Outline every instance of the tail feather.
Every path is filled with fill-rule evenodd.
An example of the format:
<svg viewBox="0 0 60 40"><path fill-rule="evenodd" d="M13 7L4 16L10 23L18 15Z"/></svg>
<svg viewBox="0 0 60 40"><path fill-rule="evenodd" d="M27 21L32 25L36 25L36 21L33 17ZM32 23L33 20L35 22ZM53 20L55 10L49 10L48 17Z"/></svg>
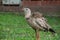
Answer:
<svg viewBox="0 0 60 40"><path fill-rule="evenodd" d="M57 33L52 29L50 27L49 31L52 33Z"/></svg>

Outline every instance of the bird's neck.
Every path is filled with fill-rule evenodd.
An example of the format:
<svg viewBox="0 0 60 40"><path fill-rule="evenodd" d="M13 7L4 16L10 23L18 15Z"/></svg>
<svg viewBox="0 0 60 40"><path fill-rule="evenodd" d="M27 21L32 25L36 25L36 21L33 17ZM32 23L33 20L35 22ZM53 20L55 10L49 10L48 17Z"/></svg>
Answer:
<svg viewBox="0 0 60 40"><path fill-rule="evenodd" d="M27 12L26 13L25 18L30 18L31 16L31 11Z"/></svg>

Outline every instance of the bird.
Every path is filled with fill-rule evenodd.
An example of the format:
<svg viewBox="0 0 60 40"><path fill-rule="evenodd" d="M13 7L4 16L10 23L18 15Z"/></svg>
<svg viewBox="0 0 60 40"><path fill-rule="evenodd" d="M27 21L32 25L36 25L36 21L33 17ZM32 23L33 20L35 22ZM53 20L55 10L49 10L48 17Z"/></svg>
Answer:
<svg viewBox="0 0 60 40"><path fill-rule="evenodd" d="M39 30L40 31L48 32L48 31L52 33L53 34L57 33L52 29L52 28L47 22L46 18L43 18L45 17L41 14L43 13L37 12L32 12L30 8L22 8L23 12L24 10L25 18L26 20L29 25L35 30L36 36L36 40L40 40Z"/></svg>

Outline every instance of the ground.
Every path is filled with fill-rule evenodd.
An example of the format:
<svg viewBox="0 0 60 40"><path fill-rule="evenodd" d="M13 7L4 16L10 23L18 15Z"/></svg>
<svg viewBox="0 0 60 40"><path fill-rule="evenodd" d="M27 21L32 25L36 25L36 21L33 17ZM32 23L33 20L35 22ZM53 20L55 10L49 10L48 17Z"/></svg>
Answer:
<svg viewBox="0 0 60 40"><path fill-rule="evenodd" d="M35 33L33 29L28 25L24 17L25 16L21 16L17 14L12 14L5 12L0 12L0 40L35 40ZM52 35L49 31L48 33L46 32L40 31L40 39L43 40L60 40L60 18L58 17L54 17L46 16L46 18L48 21L48 22L55 31L56 31L57 35L56 36L52 36Z"/></svg>

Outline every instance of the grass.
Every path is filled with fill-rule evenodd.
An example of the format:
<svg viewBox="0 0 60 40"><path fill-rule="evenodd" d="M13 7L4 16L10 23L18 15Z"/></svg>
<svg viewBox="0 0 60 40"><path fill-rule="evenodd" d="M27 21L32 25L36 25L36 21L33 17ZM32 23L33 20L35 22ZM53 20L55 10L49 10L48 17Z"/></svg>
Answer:
<svg viewBox="0 0 60 40"><path fill-rule="evenodd" d="M10 14L6 13L8 14L2 13L0 15L0 40L35 40L35 33L33 29L28 25L24 17L19 15L14 15ZM57 35L56 36L52 36L51 33L47 32L49 33L41 31L40 34L40 39L43 40L60 40L60 18L58 17L48 17L47 15L46 20L47 18L48 22L57 33ZM49 35L50 35L50 36L49 37Z"/></svg>

